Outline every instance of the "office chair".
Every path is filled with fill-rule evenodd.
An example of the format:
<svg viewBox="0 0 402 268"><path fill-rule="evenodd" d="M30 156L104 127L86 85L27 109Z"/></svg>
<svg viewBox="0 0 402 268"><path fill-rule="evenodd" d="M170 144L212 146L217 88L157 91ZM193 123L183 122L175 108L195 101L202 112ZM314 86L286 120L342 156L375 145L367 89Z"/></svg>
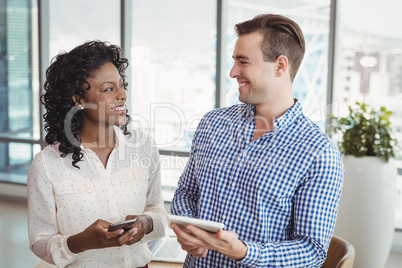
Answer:
<svg viewBox="0 0 402 268"><path fill-rule="evenodd" d="M355 255L355 251L353 245L347 241L341 238L342 237L333 236L331 240L327 255L327 259L320 268L352 268L353 266Z"/></svg>

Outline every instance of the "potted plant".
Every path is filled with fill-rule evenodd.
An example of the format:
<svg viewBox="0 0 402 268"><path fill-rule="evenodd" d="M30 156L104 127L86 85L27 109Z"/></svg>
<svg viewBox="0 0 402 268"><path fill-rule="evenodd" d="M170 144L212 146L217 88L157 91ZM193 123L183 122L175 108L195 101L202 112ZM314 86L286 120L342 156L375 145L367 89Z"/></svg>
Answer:
<svg viewBox="0 0 402 268"><path fill-rule="evenodd" d="M339 147L344 159L345 175L341 200L334 234L342 237L352 243L356 250L355 267L373 268L384 267L391 248L394 231L395 205L396 199L396 178L397 172L393 160L396 154L397 142L391 135L391 124L389 120L392 112L383 107L377 112L364 103L356 102L355 107L349 106L349 116L337 118L330 114L330 118L337 123L331 127L343 136L339 142Z"/></svg>

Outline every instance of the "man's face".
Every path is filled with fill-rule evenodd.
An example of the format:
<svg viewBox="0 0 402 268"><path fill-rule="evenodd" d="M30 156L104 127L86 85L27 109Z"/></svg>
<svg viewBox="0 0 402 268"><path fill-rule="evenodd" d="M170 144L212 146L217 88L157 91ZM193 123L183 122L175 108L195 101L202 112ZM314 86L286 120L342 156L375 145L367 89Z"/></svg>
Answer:
<svg viewBox="0 0 402 268"><path fill-rule="evenodd" d="M242 35L237 40L233 54L234 64L230 72L230 77L237 79L239 85L238 89L240 94L239 99L241 102L255 105L268 101L273 93L272 88L275 64L263 61L263 56L261 46L263 40L263 36L259 31Z"/></svg>

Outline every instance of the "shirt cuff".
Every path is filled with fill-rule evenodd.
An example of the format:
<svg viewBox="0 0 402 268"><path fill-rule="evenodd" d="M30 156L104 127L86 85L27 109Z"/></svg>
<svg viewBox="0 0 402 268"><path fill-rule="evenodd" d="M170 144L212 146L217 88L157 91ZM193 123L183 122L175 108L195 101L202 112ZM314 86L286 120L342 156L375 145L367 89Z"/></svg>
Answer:
<svg viewBox="0 0 402 268"><path fill-rule="evenodd" d="M71 236L67 235L65 236L60 236L56 237L56 239L55 243L50 243L50 247L49 249L52 255L53 260L55 264L59 267L63 267L73 262L78 254L76 254L70 251L69 246L68 248L67 239Z"/></svg>
<svg viewBox="0 0 402 268"><path fill-rule="evenodd" d="M247 251L246 255L243 259L238 262L247 266L251 266L252 267L257 265L258 264L261 252L260 247L255 243L248 242L246 241L242 241L247 247Z"/></svg>
<svg viewBox="0 0 402 268"><path fill-rule="evenodd" d="M142 240L144 242L148 242L148 241L162 237L166 234L165 233L166 220L163 221L161 218L161 215L155 214L157 213L147 211L142 215L147 215L151 217L153 222L153 228L151 232L147 234L145 234Z"/></svg>

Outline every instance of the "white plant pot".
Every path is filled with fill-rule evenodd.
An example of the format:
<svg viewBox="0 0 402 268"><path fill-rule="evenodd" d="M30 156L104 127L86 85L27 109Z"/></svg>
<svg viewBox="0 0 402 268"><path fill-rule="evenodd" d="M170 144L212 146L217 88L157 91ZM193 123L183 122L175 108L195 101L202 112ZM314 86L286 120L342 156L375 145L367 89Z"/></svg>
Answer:
<svg viewBox="0 0 402 268"><path fill-rule="evenodd" d="M395 208L396 196L396 169L392 158L387 164L375 157L364 157L358 158L351 156L344 157L345 173L344 183L336 225L334 234L348 240L355 248L355 257L354 268L382 268L385 264L391 249L394 231Z"/></svg>

